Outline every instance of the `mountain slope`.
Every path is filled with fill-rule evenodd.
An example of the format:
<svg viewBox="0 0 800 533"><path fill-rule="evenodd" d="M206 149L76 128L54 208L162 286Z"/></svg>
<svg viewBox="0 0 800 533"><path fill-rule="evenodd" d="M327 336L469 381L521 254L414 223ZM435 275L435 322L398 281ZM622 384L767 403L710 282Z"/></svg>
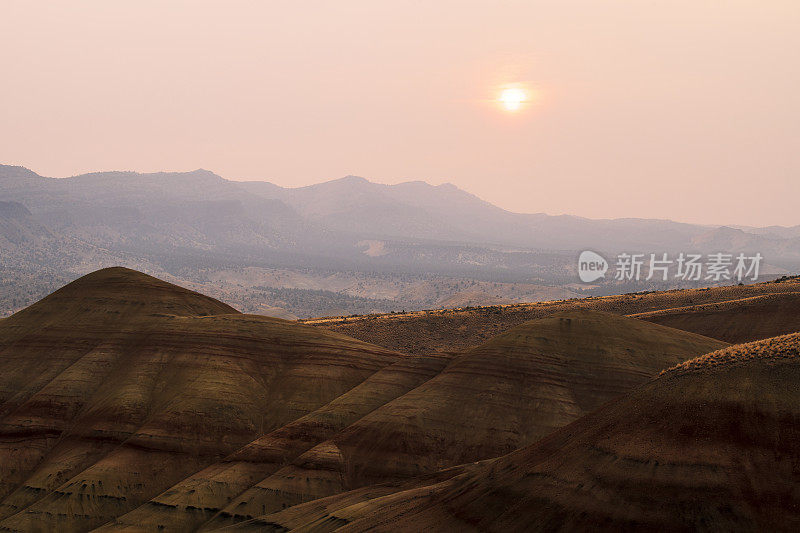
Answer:
<svg viewBox="0 0 800 533"><path fill-rule="evenodd" d="M54 234L45 252L2 263L16 269L14 280L21 282L47 268L48 276L67 281L95 268L115 264L173 275L187 283L204 283L222 271L252 267L315 271L315 276L354 271L379 279L391 272L388 287L407 276L563 286L575 282L575 251L591 249L612 255L618 251L719 252L718 246L740 247L741 238L726 238L730 232L740 232L749 248L764 253L763 277L790 272L800 265L797 238L772 238L729 228L712 228L663 220L633 219L593 220L569 215L523 214L508 212L450 184L434 186L418 181L385 186L352 176L306 187L284 188L265 182L234 182L202 169L186 172L99 172L64 178L45 178L23 168L0 165L0 197L27 206L35 220ZM241 293L235 300L247 302L247 310L259 309L260 285L246 287L231 286L227 291ZM0 293L3 314L33 300L24 290L12 289L8 304ZM422 301L398 300L397 309L433 307L447 297L434 292ZM292 312L299 316L314 315L313 294L293 295L300 303ZM364 312L362 308L389 310L393 305L345 301L349 313ZM503 300L478 293L470 295L480 304ZM598 289L604 291L631 290L608 282ZM272 305L282 306L277 295L268 295ZM0 254L4 246L0 227Z"/></svg>
<svg viewBox="0 0 800 533"><path fill-rule="evenodd" d="M358 317L307 319L305 323L332 330L363 340L409 353L429 353L437 351L464 350L476 346L490 338L527 321L577 309L587 309L634 316L652 312L654 317L660 316L655 311L687 309L708 304L704 309L709 313L724 312L725 307L712 305L729 302L729 319L749 297L800 293L800 283L795 279L779 283L770 282L748 285L662 291L533 303L448 310L437 310ZM799 330L797 314L783 312L782 302L794 301L795 295L762 300L766 305L758 312L746 312L746 304L741 308L746 317L736 334L751 340L794 332ZM679 328L712 336L712 329L702 329L705 322L692 320L692 324L664 323ZM731 337L725 340L738 341L741 337ZM716 324L724 325L724 315ZM726 334L718 328L720 335ZM651 321L660 322L655 317Z"/></svg>
<svg viewBox="0 0 800 533"><path fill-rule="evenodd" d="M452 241L484 240L485 235L475 229L480 226L474 219L466 223L468 216L479 217L486 210L498 216L512 215L451 185L433 186L423 182L410 182L393 185L373 183L361 177L348 176L343 178L301 188L283 188L265 187L262 182L242 182L242 187L264 197L284 201L306 217L337 231L362 235L406 239L429 239Z"/></svg>
<svg viewBox="0 0 800 533"><path fill-rule="evenodd" d="M15 202L8 202L0 201L0 256L18 252L21 247L34 247L53 235L33 218L29 210L22 204Z"/></svg>
<svg viewBox="0 0 800 533"><path fill-rule="evenodd" d="M738 229L724 226L707 231L694 237L691 242L693 249L722 251L732 254L744 253L751 254L761 253L763 257L776 258L792 258L800 254L800 236L793 234L793 228L784 228L783 237L770 232L748 232Z"/></svg>
<svg viewBox="0 0 800 533"><path fill-rule="evenodd" d="M0 165L0 187L8 200L22 202L49 227L57 231L69 230L71 235L100 245L155 246L221 247L229 239L237 246L222 248L228 252L250 247L295 246L299 243L325 245L332 237L352 248L353 239L374 238L413 240L425 239L476 244L492 244L556 250L598 249L613 252L624 250L702 251L717 252L717 243L746 243L735 250L759 248L786 260L797 260L795 241L782 235L793 235L789 229L778 237L776 231L743 231L730 228L713 228L664 220L638 219L591 220L579 216L511 213L450 184L434 186L417 180L388 186L352 176L300 188L283 188L267 182L232 182L205 170L143 174L131 172L98 172L61 179L44 178L24 168ZM302 253L311 254L311 249L301 249Z"/></svg>
<svg viewBox="0 0 800 533"><path fill-rule="evenodd" d="M387 487L336 496L241 524L236 530L282 530L292 528L334 531L458 530L505 531L642 531L665 530L795 531L800 523L800 393L800 333L725 349L684 363L634 391L529 447L473 467L438 483L423 481L415 487L393 493Z"/></svg>
<svg viewBox="0 0 800 533"><path fill-rule="evenodd" d="M669 250L684 248L696 237L706 232L708 228L662 220L631 219L593 220L575 216L512 213L491 204L451 184L434 186L421 181L411 181L393 185L378 184L356 176L347 177L301 188L277 188L258 182L243 182L242 187L266 198L283 200L303 214L333 229L375 237L489 243L552 249L649 249L655 240L661 249Z"/></svg>
<svg viewBox="0 0 800 533"><path fill-rule="evenodd" d="M352 389L323 407L253 441L222 460L187 478L141 506L119 518L106 529L115 530L144 527L156 528L160 526L179 529L187 529L198 526L220 511L236 496L289 463L308 450L326 440L371 411L406 393L438 374L449 361L448 357L415 356L405 358L380 370Z"/></svg>
<svg viewBox="0 0 800 533"><path fill-rule="evenodd" d="M585 311L577 311L527 323L455 358L441 373L404 395L375 410L233 499L208 527L213 528L246 518L372 483L405 479L462 463L498 456L530 443L582 416L607 400L625 392L673 364L724 345L719 341L610 314Z"/></svg>
<svg viewBox="0 0 800 533"><path fill-rule="evenodd" d="M236 184L205 170L177 173L100 172L60 179L47 178L6 168L0 168L0 186L8 199L23 203L46 225L55 231L93 244L114 249L162 253L170 249L189 249L222 253L246 253L258 249L263 254L276 247L287 246L302 240L300 235L306 226L297 214L280 200L270 200L248 193Z"/></svg>
<svg viewBox="0 0 800 533"><path fill-rule="evenodd" d="M740 299L646 312L629 315L633 317L734 343L739 343L762 339L800 330L800 292L767 294Z"/></svg>
<svg viewBox="0 0 800 533"><path fill-rule="evenodd" d="M0 527L27 530L53 527L56 515L60 531L84 530L113 519L261 435L308 414L355 387L377 371L402 359L399 354L336 334L277 319L241 314L221 302L127 269L114 268L87 275L36 304L0 322L0 523Z"/></svg>

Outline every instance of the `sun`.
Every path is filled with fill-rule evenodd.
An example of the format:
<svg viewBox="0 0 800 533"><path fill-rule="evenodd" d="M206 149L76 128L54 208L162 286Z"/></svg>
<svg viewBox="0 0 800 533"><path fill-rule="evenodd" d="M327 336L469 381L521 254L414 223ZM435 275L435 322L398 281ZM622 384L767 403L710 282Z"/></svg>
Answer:
<svg viewBox="0 0 800 533"><path fill-rule="evenodd" d="M517 88L507 88L502 91L498 100L505 110L512 112L518 111L528 99L527 93L523 89Z"/></svg>

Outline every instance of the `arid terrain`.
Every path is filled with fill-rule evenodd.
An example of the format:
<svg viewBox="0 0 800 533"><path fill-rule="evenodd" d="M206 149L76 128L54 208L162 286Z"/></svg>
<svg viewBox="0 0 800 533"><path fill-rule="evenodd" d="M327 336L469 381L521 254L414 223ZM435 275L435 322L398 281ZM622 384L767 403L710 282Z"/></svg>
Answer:
<svg viewBox="0 0 800 533"><path fill-rule="evenodd" d="M800 533L800 154L800 1L400 1L16 1L0 5L0 533L289 533Z"/></svg>
<svg viewBox="0 0 800 533"><path fill-rule="evenodd" d="M0 323L0 528L12 531L166 531L234 530L387 531L452 530L733 529L792 530L800 518L798 342L797 304L800 291L797 281L483 308L298 322L240 313L222 302L128 269L110 268L87 275Z"/></svg>
<svg viewBox="0 0 800 533"><path fill-rule="evenodd" d="M62 285L103 267L123 265L220 299L240 311L288 319L526 303L637 291L701 287L719 282L684 280L620 282L609 277L589 286L578 283L575 260L582 249L598 250L610 256L621 250L714 252L719 250L764 255L758 278L766 281L800 269L800 229L712 227L649 219L592 220L578 217L511 213L449 184L435 186L418 180L390 186L351 176L297 188L286 188L264 181L236 182L204 170L142 174L133 172L99 172L63 178L46 178L24 167L0 164L0 318L34 303Z"/></svg>
<svg viewBox="0 0 800 533"><path fill-rule="evenodd" d="M350 336L409 353L427 353L467 349L477 345L489 338L527 321L548 316L556 312L585 309L631 316L731 342L744 342L800 330L800 277L795 276L775 282L696 289L660 291L514 305L502 305L350 317L332 317L304 320L304 323L340 332Z"/></svg>
<svg viewBox="0 0 800 533"><path fill-rule="evenodd" d="M800 447L800 335L794 334L725 349L678 365L638 388L530 446L498 458L441 472L438 476L405 484L385 485L353 491L301 505L239 524L238 531L332 530L341 531L534 531L659 530L793 531L800 523L797 452Z"/></svg>

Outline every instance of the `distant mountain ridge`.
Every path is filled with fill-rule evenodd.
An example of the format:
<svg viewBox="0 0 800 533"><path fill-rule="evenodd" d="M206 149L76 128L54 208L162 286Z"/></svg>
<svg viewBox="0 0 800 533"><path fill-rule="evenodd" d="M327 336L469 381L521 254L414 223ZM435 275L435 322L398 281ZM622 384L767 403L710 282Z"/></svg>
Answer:
<svg viewBox="0 0 800 533"><path fill-rule="evenodd" d="M23 205L17 202L10 202L0 201L0 250L16 250L21 246L30 246L43 241L52 236L50 232L33 218L31 212Z"/></svg>
<svg viewBox="0 0 800 533"><path fill-rule="evenodd" d="M669 249L679 247L695 236L707 231L707 227L664 220L644 219L626 219L594 220L571 215L521 214L502 209L449 183L437 186L420 181L411 181L392 185L376 184L356 175L300 188L265 187L262 182L242 182L244 187L264 197L283 200L303 214L338 229L356 229L374 236L396 236L466 242L489 243L558 250L591 248L620 250L649 246L654 233Z"/></svg>
<svg viewBox="0 0 800 533"><path fill-rule="evenodd" d="M66 282L94 268L121 264L155 273L168 273L182 279L203 282L214 269L254 266L261 268L313 269L324 272L364 272L402 276L445 276L493 281L565 285L575 282L574 267L578 251L593 250L611 256L621 252L647 253L682 252L717 253L761 252L772 272L783 273L800 268L800 237L793 237L793 228L746 229L703 226L656 219L621 219L595 220L570 215L522 214L506 211L451 184L431 185L420 180L385 186L354 175L300 188L285 188L268 182L227 180L209 170L199 169L188 172L97 172L65 178L45 178L24 167L0 165L0 198L19 206L17 219L0 223L0 251L18 271L37 273L46 269ZM20 242L43 242L48 246L19 246Z"/></svg>
<svg viewBox="0 0 800 533"><path fill-rule="evenodd" d="M245 244L259 246L274 246L300 237L292 228L306 223L309 230L331 236L331 231L353 238L417 239L477 244L499 244L537 249L574 250L591 248L609 251L635 250L662 251L698 249L714 239L707 236L719 228L655 219L589 219L570 215L522 214L506 211L450 184L434 186L422 181L411 181L393 185L378 184L355 175L304 187L286 188L264 181L229 181L207 170L142 174L133 172L98 172L60 179L45 178L25 168L0 165L0 187L9 199L22 203L51 227L105 224L111 228L115 227L114 219L125 219L126 229L148 232L159 227L158 218L171 210L173 224L190 223L199 226L205 217L212 226L205 235L175 235L173 241L185 245L214 246L213 234L227 223L225 216L240 217L239 230L252 233ZM728 228L747 239L728 240L736 252L742 245L749 249L764 243L775 249L775 241L793 240L796 228L772 227L748 230ZM70 204L84 213L83 218L68 208ZM222 230L226 238L231 239L230 231ZM792 256L792 249L780 252ZM90 214L101 219L92 221Z"/></svg>

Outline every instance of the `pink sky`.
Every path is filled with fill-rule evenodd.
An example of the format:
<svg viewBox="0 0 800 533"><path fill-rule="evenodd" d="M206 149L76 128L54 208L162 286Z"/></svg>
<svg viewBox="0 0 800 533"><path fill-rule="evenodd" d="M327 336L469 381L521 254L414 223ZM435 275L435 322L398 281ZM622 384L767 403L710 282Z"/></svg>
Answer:
<svg viewBox="0 0 800 533"><path fill-rule="evenodd" d="M762 225L800 225L800 4L797 0L539 1L301 2L108 1L44 2L4 0L0 9L0 163L21 164L45 175L64 176L99 170L188 170L203 167L230 179L262 179L292 187L355 174L388 184L411 179L453 183L509 210L595 217L657 217L691 222ZM505 112L495 103L500 89L509 83L525 87L536 97L518 113Z"/></svg>

